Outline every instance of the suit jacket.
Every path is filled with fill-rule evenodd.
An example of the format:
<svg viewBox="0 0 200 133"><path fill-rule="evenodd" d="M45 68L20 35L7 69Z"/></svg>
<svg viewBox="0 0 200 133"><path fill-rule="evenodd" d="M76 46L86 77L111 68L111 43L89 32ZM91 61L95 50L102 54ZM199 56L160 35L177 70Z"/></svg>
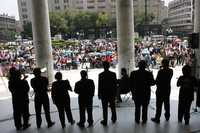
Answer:
<svg viewBox="0 0 200 133"><path fill-rule="evenodd" d="M68 80L59 80L61 81L57 81L53 82L52 87L51 93L52 99L55 104L60 104L65 103L70 101L70 96L69 98L68 90L71 91L72 91L72 89Z"/></svg>
<svg viewBox="0 0 200 133"><path fill-rule="evenodd" d="M179 100L182 99L190 101L193 101L194 99L194 89L197 85L197 81L195 77L192 76L188 77L184 76L180 76L177 82L177 86L180 87L179 94Z"/></svg>
<svg viewBox="0 0 200 133"><path fill-rule="evenodd" d="M27 81L26 80L16 79L14 80L9 80L8 85L8 87L10 91L12 94L12 98L15 103L29 103L28 93L30 89Z"/></svg>
<svg viewBox="0 0 200 133"><path fill-rule="evenodd" d="M79 94L79 98L86 99L90 99L94 96L95 86L93 80L89 79L81 79L80 81L76 82L74 92L75 90L75 93Z"/></svg>
<svg viewBox="0 0 200 133"><path fill-rule="evenodd" d="M167 69L160 69L158 72L156 79L156 84L157 88L156 93L157 96L165 96L169 97L171 90L171 81L173 74L173 70L169 68Z"/></svg>
<svg viewBox="0 0 200 133"><path fill-rule="evenodd" d="M31 85L35 93L35 97L38 97L43 98L44 95L47 95L48 87L48 83L49 85L48 79L45 77L39 76L41 77L36 77L32 79L31 80Z"/></svg>
<svg viewBox="0 0 200 133"><path fill-rule="evenodd" d="M99 98L115 98L116 96L117 85L117 81L116 74L113 72L109 71L105 71L101 73L100 72L98 79L98 94Z"/></svg>
<svg viewBox="0 0 200 133"><path fill-rule="evenodd" d="M155 82L153 76L154 75L150 72L145 70L138 70L131 72L130 79L131 84L131 88L132 94L135 100L135 102L140 102L144 103L144 102L148 104L150 99L151 92L151 88L149 88L155 84Z"/></svg>

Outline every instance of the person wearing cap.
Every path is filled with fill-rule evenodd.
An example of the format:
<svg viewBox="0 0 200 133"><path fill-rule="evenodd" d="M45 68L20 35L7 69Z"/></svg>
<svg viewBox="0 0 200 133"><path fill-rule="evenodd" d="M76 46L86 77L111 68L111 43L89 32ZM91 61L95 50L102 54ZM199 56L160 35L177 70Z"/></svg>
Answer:
<svg viewBox="0 0 200 133"><path fill-rule="evenodd" d="M131 86L131 90L134 102L135 102L135 122L139 124L140 122L140 111L142 107L142 120L144 124L147 122L147 116L149 101L150 101L151 87L152 86L156 83L155 82L152 72L145 70L146 66L146 62L143 60L141 60L138 65L139 67L139 69L131 72L130 79Z"/></svg>
<svg viewBox="0 0 200 133"><path fill-rule="evenodd" d="M164 102L165 115L165 118L167 122L170 118L170 100L171 84L171 80L173 75L173 71L170 67L169 69L169 60L167 59L163 59L161 63L162 64L161 68L158 72L156 79L156 84L157 88L156 93L156 112L155 117L151 119L153 122L158 123L160 122L160 118L162 110L162 106Z"/></svg>

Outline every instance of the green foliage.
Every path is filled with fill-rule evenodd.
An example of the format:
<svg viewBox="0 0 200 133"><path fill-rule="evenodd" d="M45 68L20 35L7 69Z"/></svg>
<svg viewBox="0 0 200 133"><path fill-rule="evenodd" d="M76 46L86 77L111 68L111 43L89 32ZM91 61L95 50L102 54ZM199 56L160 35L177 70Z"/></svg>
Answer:
<svg viewBox="0 0 200 133"><path fill-rule="evenodd" d="M109 18L110 18L108 14L105 12L100 12L98 15L96 22L97 27L107 26L109 23Z"/></svg>
<svg viewBox="0 0 200 133"><path fill-rule="evenodd" d="M32 38L32 26L31 22L29 22L23 26L23 32L21 34L23 38Z"/></svg>
<svg viewBox="0 0 200 133"><path fill-rule="evenodd" d="M68 41L62 40L53 40L52 43L53 46L56 47L62 47L60 48L65 47L67 47L71 45L77 45L80 43L78 41L66 40Z"/></svg>
<svg viewBox="0 0 200 133"><path fill-rule="evenodd" d="M17 38L14 37L18 34L14 31L8 30L3 30L1 31L0 32L0 41L13 41Z"/></svg>
<svg viewBox="0 0 200 133"><path fill-rule="evenodd" d="M103 12L98 13L94 12L82 11L70 9L71 10L65 10L65 12L58 12L50 13L50 24L52 36L56 35L57 34L62 34L67 35L71 37L77 37L77 32L82 33L83 38L84 37L88 37L88 33L89 35L92 30L93 35L94 34L99 34L98 32L101 30L97 30L104 27L104 28L109 26L112 27L116 27L116 19L112 19L107 13Z"/></svg>
<svg viewBox="0 0 200 133"><path fill-rule="evenodd" d="M135 44L137 44L141 42L142 40L143 39L139 37L135 37L134 40Z"/></svg>
<svg viewBox="0 0 200 133"><path fill-rule="evenodd" d="M140 24L142 25L145 24L149 24L153 21L155 17L153 13L151 13L147 14L147 19L146 17L147 21L146 19L147 22L145 22L145 14L143 11L142 13L138 13L134 15L134 21L136 22L134 22L136 26Z"/></svg>
<svg viewBox="0 0 200 133"><path fill-rule="evenodd" d="M66 33L68 30L68 22L65 18L64 15L66 14L59 12L51 12L49 16L50 16L50 24L51 32L52 36L57 35L55 34Z"/></svg>

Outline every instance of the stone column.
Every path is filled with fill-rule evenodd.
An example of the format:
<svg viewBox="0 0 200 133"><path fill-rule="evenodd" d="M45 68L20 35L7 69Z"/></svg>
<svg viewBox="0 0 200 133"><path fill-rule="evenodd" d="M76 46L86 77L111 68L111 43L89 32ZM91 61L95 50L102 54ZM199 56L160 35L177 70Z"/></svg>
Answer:
<svg viewBox="0 0 200 133"><path fill-rule="evenodd" d="M129 73L134 69L135 65L134 57L135 59L134 52L134 24L133 5L133 0L116 0L117 26L117 34L118 52L118 73L120 78L121 67L122 68L126 68L128 73Z"/></svg>
<svg viewBox="0 0 200 133"><path fill-rule="evenodd" d="M200 0L195 0L194 3L194 10L195 8L194 13L194 32L196 33L200 33ZM200 44L198 45L199 47L198 49L195 49L195 56L194 63L195 67L194 65L195 68L194 73L195 71L195 76L200 79ZM199 42L200 43L200 39Z"/></svg>
<svg viewBox="0 0 200 133"><path fill-rule="evenodd" d="M51 39L50 30L49 13L47 0L31 0L32 8L32 20L33 38L33 42L35 46L36 52L36 63L37 67L44 68L46 68L48 77L50 82L54 81L53 80L53 59L52 52Z"/></svg>

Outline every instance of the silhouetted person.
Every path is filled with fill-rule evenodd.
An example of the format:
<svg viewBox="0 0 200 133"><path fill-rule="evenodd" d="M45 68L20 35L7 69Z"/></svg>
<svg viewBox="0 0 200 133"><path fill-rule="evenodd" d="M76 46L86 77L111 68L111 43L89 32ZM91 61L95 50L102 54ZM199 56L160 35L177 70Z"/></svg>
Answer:
<svg viewBox="0 0 200 133"><path fill-rule="evenodd" d="M122 68L121 71L121 76L123 76L119 79L117 85L118 83L117 88L117 102L122 102L122 100L120 94L126 94L130 92L130 79L127 73L127 72L126 68Z"/></svg>
<svg viewBox="0 0 200 133"><path fill-rule="evenodd" d="M117 84L116 74L113 72L109 71L110 64L108 63L110 62L103 62L104 72L100 73L98 79L98 96L100 100L101 98L103 110L103 119L100 124L107 125L108 109L108 103L111 109L112 114L111 119L113 123L115 123L117 119L116 112L115 102L116 92L116 82Z"/></svg>
<svg viewBox="0 0 200 133"><path fill-rule="evenodd" d="M79 96L78 95L79 110L80 116L80 120L77 124L78 126L83 127L84 127L84 124L86 120L85 116L85 112L87 109L88 119L87 121L89 125L87 126L89 127L93 125L93 116L92 112L93 104L93 99L95 88L95 86L93 80L89 79L88 80L87 71L83 70L80 72L81 76L81 80L77 82L76 82L75 86L75 90L74 90Z"/></svg>
<svg viewBox="0 0 200 133"><path fill-rule="evenodd" d="M55 75L55 77L56 81L54 83L53 81L52 87L52 91L51 93L53 102L56 106L58 110L60 120L62 128L65 128L65 113L66 113L68 120L71 124L73 124L76 122L73 120L70 104L70 97L68 93L68 91L72 91L72 89L68 80L62 80L62 76L61 72L57 72Z"/></svg>
<svg viewBox="0 0 200 133"><path fill-rule="evenodd" d="M178 81L177 82L177 86L180 87L179 94L178 112L178 121L181 123L184 116L185 124L187 125L189 124L190 114L190 110L191 104L194 99L194 89L196 85L197 87L197 81L195 77L191 76L191 67L189 65L185 65L182 69L182 71L183 75L179 77Z"/></svg>
<svg viewBox="0 0 200 133"><path fill-rule="evenodd" d="M169 60L167 59L163 59L161 68L158 72L156 79L156 84L157 88L156 93L156 112L155 117L151 119L154 122L158 123L160 122L160 118L162 110L162 105L164 102L165 114L165 119L168 121L170 117L170 99L171 85L171 81L173 74L173 70L169 68Z"/></svg>
<svg viewBox="0 0 200 133"><path fill-rule="evenodd" d="M139 70L138 70L131 72L130 78L131 86L131 90L133 98L135 102L135 122L138 123L140 122L140 112L142 106L142 117L143 123L146 123L147 119L147 115L149 102L150 100L151 88L149 88L155 84L155 83L152 72L145 70L146 66L146 62L143 60L141 60L138 65L139 66Z"/></svg>
<svg viewBox="0 0 200 133"><path fill-rule="evenodd" d="M198 86L196 92L196 105L197 109L198 109L199 106L200 108L200 80L198 80ZM197 111L198 111L198 110L197 110Z"/></svg>
<svg viewBox="0 0 200 133"><path fill-rule="evenodd" d="M28 128L31 125L28 123L30 114L29 113L29 100L28 96L29 88L28 82L24 79L21 79L21 74L19 70L16 70L13 66L10 70L10 75L9 79L8 86L9 89L12 94L12 95L13 113L15 126L17 130L19 130L23 128L24 129ZM21 119L21 118L23 118L23 125Z"/></svg>
<svg viewBox="0 0 200 133"><path fill-rule="evenodd" d="M41 72L40 68L35 68L33 71L33 73L35 77L31 79L31 85L34 91L35 95L35 100L34 98L35 106L36 116L36 120L37 128L40 128L42 123L41 112L42 105L45 113L46 120L49 128L50 127L53 126L55 123L51 121L50 112L50 107L48 93L47 94L48 90L48 85L49 83L47 78L42 76L41 77Z"/></svg>

